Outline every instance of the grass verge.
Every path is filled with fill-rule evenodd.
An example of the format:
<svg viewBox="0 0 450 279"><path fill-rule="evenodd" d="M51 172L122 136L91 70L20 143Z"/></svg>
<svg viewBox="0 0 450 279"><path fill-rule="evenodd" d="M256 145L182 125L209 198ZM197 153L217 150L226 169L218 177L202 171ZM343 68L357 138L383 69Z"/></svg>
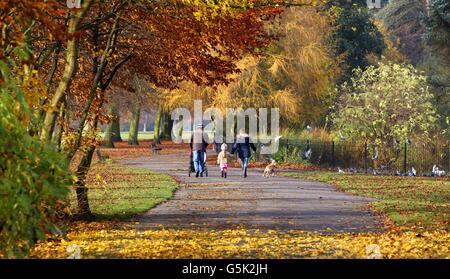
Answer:
<svg viewBox="0 0 450 279"><path fill-rule="evenodd" d="M317 181L328 183L334 185L340 190L361 196L374 198L378 200L373 203L375 209L385 214L402 230L450 230L450 180L447 178L442 179L414 177L378 176L358 174L341 174L330 172L324 172L316 171L313 172L284 173L284 175L301 179Z"/></svg>
<svg viewBox="0 0 450 279"><path fill-rule="evenodd" d="M174 179L168 175L151 171L147 169L129 167L110 161L99 163L95 163L90 170L86 181L89 189L88 195L92 212L99 218L117 218L121 219L128 218L151 209L158 204L171 198L178 185ZM71 191L69 198L71 211L75 213L76 207L76 200L75 191Z"/></svg>

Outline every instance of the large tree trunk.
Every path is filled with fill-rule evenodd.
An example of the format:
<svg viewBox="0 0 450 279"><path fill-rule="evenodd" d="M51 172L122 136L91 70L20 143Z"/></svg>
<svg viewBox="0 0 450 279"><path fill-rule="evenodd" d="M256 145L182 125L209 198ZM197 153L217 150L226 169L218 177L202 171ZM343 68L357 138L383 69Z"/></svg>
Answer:
<svg viewBox="0 0 450 279"><path fill-rule="evenodd" d="M107 148L114 148L114 144L112 138L112 134L113 120L111 120L110 124L109 122L106 128L103 142L103 146ZM112 103L108 109L108 115L113 115L114 107Z"/></svg>
<svg viewBox="0 0 450 279"><path fill-rule="evenodd" d="M93 155L95 150L95 146L89 146L80 163L78 166L76 173L78 179L75 184L76 188L77 199L78 205L78 213L81 215L91 215L91 212L89 204L88 193L88 189L85 184L87 174L89 170L92 160Z"/></svg>
<svg viewBox="0 0 450 279"><path fill-rule="evenodd" d="M99 62L96 57L94 60L94 79L87 102L84 108L78 129L74 147L69 152L68 157L70 161L77 151L81 142L81 138L86 127L85 124L88 118L90 108L95 98L100 97L100 102L99 107L102 107L104 99L104 93L120 67L127 62L131 55L128 56L120 62L116 64L105 82L102 82L104 67L105 69L108 54L115 44L117 33L117 25L122 12L116 15L116 18L108 38L107 44ZM78 179L75 184L78 204L78 212L83 215L92 215L89 207L88 190L85 184L87 174L90 168L94 152L96 147L93 145L89 145L85 151L83 156L78 166L76 173ZM98 114L96 114L92 122L91 130L96 131L98 124ZM97 96L95 93L99 87L101 90L101 95ZM94 43L96 46L96 38L94 38ZM98 29L95 33L98 35ZM90 1L85 2L90 3Z"/></svg>
<svg viewBox="0 0 450 279"><path fill-rule="evenodd" d="M153 141L153 145L160 144L160 131L161 119L162 109L159 107L158 106L156 113L154 121L154 130Z"/></svg>
<svg viewBox="0 0 450 279"><path fill-rule="evenodd" d="M120 142L122 141L120 127L120 114L116 107L113 112L113 119L111 125L111 131L112 135L111 140L114 142Z"/></svg>
<svg viewBox="0 0 450 279"><path fill-rule="evenodd" d="M167 112L164 111L161 118L162 118L161 125L161 139L166 139L170 138L170 134L168 134L169 125L168 116Z"/></svg>
<svg viewBox="0 0 450 279"><path fill-rule="evenodd" d="M88 189L86 186L86 177L90 168L92 161L93 156L96 146L94 145L89 145L84 153L82 158L77 168L76 172L77 180L75 184L76 188L76 192L78 205L78 214L79 214L85 217L90 217L92 215L89 204L88 193ZM99 116L97 114L92 121L91 129L96 131L98 124L98 120ZM104 91L103 90L101 98L103 98ZM103 103L103 100L100 101Z"/></svg>
<svg viewBox="0 0 450 279"><path fill-rule="evenodd" d="M108 124L106 128L105 133L103 144L104 147L110 148L114 148L114 142L118 142L122 141L122 139L120 133L120 122L119 113L116 104L112 103L111 104L108 110L108 115L112 115L112 119L110 123Z"/></svg>
<svg viewBox="0 0 450 279"><path fill-rule="evenodd" d="M133 109L130 125L129 137L128 142L129 145L138 145L138 134L139 128L140 112L141 108L139 103L137 102L136 102Z"/></svg>
<svg viewBox="0 0 450 279"><path fill-rule="evenodd" d="M162 129L161 138L166 140L171 139L171 132L173 125L173 121L171 120L171 116L168 112L164 112L162 119Z"/></svg>

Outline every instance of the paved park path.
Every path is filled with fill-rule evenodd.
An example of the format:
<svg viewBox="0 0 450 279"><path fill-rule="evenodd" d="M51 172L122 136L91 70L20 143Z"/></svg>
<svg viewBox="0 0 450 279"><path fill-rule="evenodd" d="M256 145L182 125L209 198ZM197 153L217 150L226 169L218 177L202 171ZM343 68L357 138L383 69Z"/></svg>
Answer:
<svg viewBox="0 0 450 279"><path fill-rule="evenodd" d="M280 176L266 178L262 177L262 170L250 169L246 179L242 178L240 169L230 168L227 180L221 177L218 166L209 164L209 177L196 178L188 176L188 165L189 159L186 154L163 154L145 158L130 159L122 162L126 165L149 169L169 174L180 182L180 186L172 199L159 205L146 213L140 216L140 227L147 228L157 228L160 224L165 228L200 228L219 229L240 226L251 229L303 230L327 232L338 232L342 231L351 232L378 231L383 229L382 220L373 214L367 206L371 199L356 196L337 191L334 187L323 183L306 181Z"/></svg>

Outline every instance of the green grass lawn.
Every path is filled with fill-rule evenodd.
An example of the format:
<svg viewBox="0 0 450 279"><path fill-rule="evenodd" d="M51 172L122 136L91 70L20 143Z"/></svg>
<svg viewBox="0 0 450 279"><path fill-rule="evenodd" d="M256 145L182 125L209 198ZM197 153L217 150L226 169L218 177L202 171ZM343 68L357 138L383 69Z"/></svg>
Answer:
<svg viewBox="0 0 450 279"><path fill-rule="evenodd" d="M95 163L89 172L87 179L87 184L89 188L88 196L90 201L90 207L92 212L100 218L129 218L136 214L144 212L152 208L158 204L171 198L175 190L178 186L175 180L167 175L155 172L145 169L128 167L114 162ZM70 206L73 212L76 210L76 197L73 190L70 194Z"/></svg>
<svg viewBox="0 0 450 279"><path fill-rule="evenodd" d="M369 197L377 199L373 204L375 209L386 214L398 226L402 229L428 230L437 229L450 230L450 180L416 177L377 176L357 174L341 174L330 172L318 172L285 173L288 176L308 180L320 181L334 185L341 190L361 196Z"/></svg>
<svg viewBox="0 0 450 279"><path fill-rule="evenodd" d="M139 132L138 135L138 140L149 140L153 139L153 131L149 131L151 132ZM128 140L129 136L129 132L121 132L121 137L124 141ZM97 133L100 138L104 138L104 132Z"/></svg>

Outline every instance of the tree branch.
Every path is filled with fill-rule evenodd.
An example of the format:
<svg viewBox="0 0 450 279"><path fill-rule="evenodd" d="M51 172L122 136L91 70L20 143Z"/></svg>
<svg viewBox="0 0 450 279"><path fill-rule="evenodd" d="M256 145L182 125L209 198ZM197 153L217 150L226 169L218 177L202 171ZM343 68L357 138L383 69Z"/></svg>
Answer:
<svg viewBox="0 0 450 279"><path fill-rule="evenodd" d="M106 89L112 81L115 75L120 68L121 67L132 58L133 54L130 54L128 55L118 63L116 64L112 70L108 75L108 79L103 83L101 88L104 92Z"/></svg>

